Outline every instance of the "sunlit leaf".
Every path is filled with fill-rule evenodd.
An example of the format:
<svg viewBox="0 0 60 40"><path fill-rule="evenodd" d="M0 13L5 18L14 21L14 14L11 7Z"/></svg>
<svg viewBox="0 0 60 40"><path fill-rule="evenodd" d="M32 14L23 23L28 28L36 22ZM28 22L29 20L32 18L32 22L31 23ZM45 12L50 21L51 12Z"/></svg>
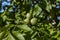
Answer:
<svg viewBox="0 0 60 40"><path fill-rule="evenodd" d="M19 25L17 26L20 30L21 29L25 31L32 31L32 29L27 25Z"/></svg>
<svg viewBox="0 0 60 40"><path fill-rule="evenodd" d="M20 33L15 31L13 33L14 37L15 36L20 40L25 40L24 36Z"/></svg>

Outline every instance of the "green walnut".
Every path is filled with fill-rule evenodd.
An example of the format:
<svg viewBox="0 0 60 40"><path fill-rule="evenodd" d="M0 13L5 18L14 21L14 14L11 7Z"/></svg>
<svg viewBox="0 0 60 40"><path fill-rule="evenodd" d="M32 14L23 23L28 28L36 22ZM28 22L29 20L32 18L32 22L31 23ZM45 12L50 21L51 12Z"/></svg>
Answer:
<svg viewBox="0 0 60 40"><path fill-rule="evenodd" d="M31 24L34 25L37 23L37 18L32 18L31 20Z"/></svg>
<svg viewBox="0 0 60 40"><path fill-rule="evenodd" d="M27 13L26 16L27 19L30 19L31 18L31 14L29 13Z"/></svg>

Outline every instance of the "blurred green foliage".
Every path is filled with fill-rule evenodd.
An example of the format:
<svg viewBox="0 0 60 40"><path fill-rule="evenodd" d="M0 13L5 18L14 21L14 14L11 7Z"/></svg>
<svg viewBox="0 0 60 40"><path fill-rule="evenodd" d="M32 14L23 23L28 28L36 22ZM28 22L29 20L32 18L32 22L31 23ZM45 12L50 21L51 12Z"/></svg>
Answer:
<svg viewBox="0 0 60 40"><path fill-rule="evenodd" d="M59 2L60 2L59 0L38 0L40 1L34 0L13 0L14 2L15 3L11 3L11 5L7 8L9 9L5 10L5 12L1 14L0 15L0 40L60 40L60 23L57 19L56 17L58 16L60 12L60 8L57 9L56 7L56 3ZM13 5L17 6L16 7L14 10L16 11L13 12L9 12L9 10L11 10ZM52 23L52 19L53 21L54 19L57 24L53 25ZM32 20L33 17L34 18L38 19L37 20L36 22L35 19ZM47 17L50 17L50 20L47 20ZM18 8L18 5L20 5L20 8ZM26 16L27 14L27 12L29 16ZM28 18L30 15L31 18ZM33 21L31 23L31 20ZM31 24L35 23L34 24L34 25Z"/></svg>

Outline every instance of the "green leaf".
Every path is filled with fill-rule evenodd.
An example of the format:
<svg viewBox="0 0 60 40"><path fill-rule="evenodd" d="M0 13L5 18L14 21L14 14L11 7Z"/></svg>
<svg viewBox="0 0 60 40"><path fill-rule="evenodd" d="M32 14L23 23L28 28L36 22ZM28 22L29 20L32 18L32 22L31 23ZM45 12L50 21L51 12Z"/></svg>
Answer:
<svg viewBox="0 0 60 40"><path fill-rule="evenodd" d="M8 38L10 40L15 40L13 36L10 34L9 33Z"/></svg>
<svg viewBox="0 0 60 40"><path fill-rule="evenodd" d="M56 32L52 29L48 29L50 32L50 34L54 34L52 33Z"/></svg>
<svg viewBox="0 0 60 40"><path fill-rule="evenodd" d="M60 21L57 26L59 27L60 25Z"/></svg>
<svg viewBox="0 0 60 40"><path fill-rule="evenodd" d="M2 40L15 40L15 38L9 33L7 37Z"/></svg>
<svg viewBox="0 0 60 40"><path fill-rule="evenodd" d="M58 37L57 40L60 40L60 37Z"/></svg>
<svg viewBox="0 0 60 40"><path fill-rule="evenodd" d="M54 38L58 38L59 34L60 36L60 31L57 31L57 34L51 37Z"/></svg>
<svg viewBox="0 0 60 40"><path fill-rule="evenodd" d="M14 31L13 34L15 36L20 40L25 40L25 39L21 33Z"/></svg>
<svg viewBox="0 0 60 40"><path fill-rule="evenodd" d="M34 38L37 34L37 32L35 32L32 36L31 38Z"/></svg>
<svg viewBox="0 0 60 40"><path fill-rule="evenodd" d="M39 40L37 38L33 38L32 40Z"/></svg>
<svg viewBox="0 0 60 40"><path fill-rule="evenodd" d="M27 25L19 25L17 26L20 30L21 29L25 31L32 31L32 29Z"/></svg>
<svg viewBox="0 0 60 40"><path fill-rule="evenodd" d="M1 39L4 34L4 32L2 32L0 33L0 37Z"/></svg>
<svg viewBox="0 0 60 40"><path fill-rule="evenodd" d="M59 2L60 2L60 0L55 0Z"/></svg>

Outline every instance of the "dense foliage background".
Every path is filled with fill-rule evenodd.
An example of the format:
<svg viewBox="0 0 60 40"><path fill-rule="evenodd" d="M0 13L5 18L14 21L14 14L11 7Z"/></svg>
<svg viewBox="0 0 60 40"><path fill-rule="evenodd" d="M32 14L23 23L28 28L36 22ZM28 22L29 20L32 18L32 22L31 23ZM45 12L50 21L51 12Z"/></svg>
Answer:
<svg viewBox="0 0 60 40"><path fill-rule="evenodd" d="M0 40L60 40L60 0L0 0Z"/></svg>

